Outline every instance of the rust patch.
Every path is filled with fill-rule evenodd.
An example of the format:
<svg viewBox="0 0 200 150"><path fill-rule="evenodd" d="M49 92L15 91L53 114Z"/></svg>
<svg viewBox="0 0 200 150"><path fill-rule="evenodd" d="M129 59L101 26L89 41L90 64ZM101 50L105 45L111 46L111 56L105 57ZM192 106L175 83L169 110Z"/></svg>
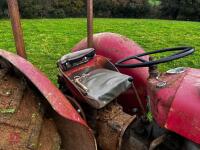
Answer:
<svg viewBox="0 0 200 150"><path fill-rule="evenodd" d="M135 118L135 116L131 116L123 112L122 107L117 104L111 104L102 110L100 110L98 123L97 124L97 130L98 134L97 141L101 149L108 150L120 150L121 148L122 140L124 133L126 129L132 122Z"/></svg>
<svg viewBox="0 0 200 150"><path fill-rule="evenodd" d="M55 125L53 121L54 120L51 120L45 119L43 125L39 141L38 150L60 150L61 140L59 134L57 132L57 128L56 130Z"/></svg>
<svg viewBox="0 0 200 150"><path fill-rule="evenodd" d="M47 147L48 150L59 150L60 142L60 138L53 123L46 121L45 117L43 113L43 108L40 103L40 97L32 91L23 79L19 78L9 71L10 72L5 72L0 69L0 74L3 74L0 79L0 138L1 136L0 145L0 149L3 150L19 150L17 149L24 150L38 150L40 146L44 142ZM44 136L42 135L48 135L46 142L43 140ZM52 138L54 140L48 140ZM45 150L46 148L42 148Z"/></svg>
<svg viewBox="0 0 200 150"><path fill-rule="evenodd" d="M23 85L22 81L20 82L13 78L9 75L0 79L0 94L1 98L0 105L0 117L2 113L3 114L14 113L19 106L20 102L20 101L22 98L24 89L25 89ZM2 118L1 116L0 118Z"/></svg>

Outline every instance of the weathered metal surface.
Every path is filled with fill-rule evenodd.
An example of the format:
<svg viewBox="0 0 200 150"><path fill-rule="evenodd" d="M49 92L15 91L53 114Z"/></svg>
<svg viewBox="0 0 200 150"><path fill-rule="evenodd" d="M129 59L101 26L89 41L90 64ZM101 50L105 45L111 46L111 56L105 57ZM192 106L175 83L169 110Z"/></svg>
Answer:
<svg viewBox="0 0 200 150"><path fill-rule="evenodd" d="M23 150L32 149L44 149L44 145L46 146L45 149L54 150L60 150L61 140L54 123L52 119L47 119L44 114L44 105L41 105L40 100L43 98L30 88L26 81L23 78L23 76L18 76L10 70L11 69L6 68L7 72L5 73L4 69L2 69L2 65L0 64L1 68L0 69L0 73L4 72L2 73L5 75L0 77L0 138L1 136L0 145L0 149L4 150L19 149ZM48 136L44 138L47 134Z"/></svg>
<svg viewBox="0 0 200 150"><path fill-rule="evenodd" d="M44 101L49 103L54 110L55 112L56 124L60 133L61 133L62 143L64 146L66 150L68 149L72 149L76 150L80 149L80 145L85 145L81 147L84 150L95 150L96 148L96 142L93 134L91 130L87 125L86 123L80 116L65 97L56 87L56 86L51 83L48 78L30 63L21 57L6 51L0 50L0 56L9 62L17 69L26 77L30 80L33 84L41 93L46 99L48 101Z"/></svg>
<svg viewBox="0 0 200 150"><path fill-rule="evenodd" d="M104 150L119 150L121 149L122 139L125 132L128 126L132 123L135 118L135 116L131 116L123 112L123 111L122 107L117 104L112 103L112 104L101 110L100 111L98 114L97 127L97 140L100 148Z"/></svg>
<svg viewBox="0 0 200 150"><path fill-rule="evenodd" d="M76 101L77 100L72 97L67 95L65 95L70 102L80 115L86 122L86 116L84 111L80 104Z"/></svg>
<svg viewBox="0 0 200 150"><path fill-rule="evenodd" d="M169 112L167 120L165 126L166 128L183 136L184 137L188 138L188 139L197 143L200 144L200 93L200 70L196 69L188 69L186 74L179 88L176 93L170 109Z"/></svg>
<svg viewBox="0 0 200 150"><path fill-rule="evenodd" d="M101 33L99 34L95 34L93 37L93 48L95 48L97 54L105 57L109 59L113 63L117 62L119 60L128 56L139 54L144 52L144 50L131 40L123 36L117 34L111 33ZM135 69L118 69L123 73L132 76L134 80L134 83L141 98L143 105L146 106L146 96L147 94L146 89L147 83L147 79L149 75L148 72L148 68L137 68ZM120 103L122 104L126 111L131 112L134 107L139 107L139 105L136 99L136 97L131 90L128 90L120 99ZM75 51L87 48L87 39L84 39L75 46L71 51ZM138 61L136 60L131 60L130 63L138 63ZM147 57L143 59L148 59L148 57Z"/></svg>
<svg viewBox="0 0 200 150"><path fill-rule="evenodd" d="M81 125L77 123L66 119L60 116L57 115L54 117L56 121L56 124L60 132L59 132L61 136L62 140L62 146L64 147L63 150L97 150L97 147L96 142L93 135L90 134L92 133L88 131L88 128L86 128Z"/></svg>
<svg viewBox="0 0 200 150"><path fill-rule="evenodd" d="M151 107L151 111L153 114L153 116L156 121L159 125L159 126L164 127L164 126L166 122L169 111L172 103L174 99L176 93L185 75L185 73L180 73L182 74L176 74L172 75L168 74L164 74L156 78L154 77L149 79L148 82L148 93Z"/></svg>
<svg viewBox="0 0 200 150"><path fill-rule="evenodd" d="M149 78L156 77L158 77L159 73L158 70L158 66L156 65L151 65L153 66L149 66ZM149 61L154 61L154 58L153 57L149 57Z"/></svg>
<svg viewBox="0 0 200 150"><path fill-rule="evenodd" d="M40 71L30 63L24 59L12 53L1 50L0 51L0 56L7 60L20 71L35 85L48 101L52 106L53 109L62 116L73 121L75 121L84 125L86 124L76 111L72 106L61 92L57 89L55 85L53 85L49 79Z"/></svg>
<svg viewBox="0 0 200 150"><path fill-rule="evenodd" d="M87 0L87 44L88 48L92 48L93 46L93 0Z"/></svg>
<svg viewBox="0 0 200 150"><path fill-rule="evenodd" d="M11 21L13 32L14 37L15 41L16 48L17 52L17 54L24 58L28 57L26 55L24 42L23 37L23 33L20 20L20 16L19 11L18 4L17 0L7 0L9 13L10 15Z"/></svg>

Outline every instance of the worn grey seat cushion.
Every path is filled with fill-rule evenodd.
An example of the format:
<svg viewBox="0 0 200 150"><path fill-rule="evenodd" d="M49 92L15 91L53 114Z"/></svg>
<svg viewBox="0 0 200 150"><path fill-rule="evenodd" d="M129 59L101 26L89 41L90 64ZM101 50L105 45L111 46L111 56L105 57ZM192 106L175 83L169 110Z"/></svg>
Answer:
<svg viewBox="0 0 200 150"><path fill-rule="evenodd" d="M118 72L113 71L106 69L97 69L90 72L86 75L86 77L81 80L81 83L87 87L88 89L87 95L90 100L89 101L90 104L94 107L98 109L99 109L105 106L120 95L120 94L124 92L131 87L132 77L122 74Z"/></svg>

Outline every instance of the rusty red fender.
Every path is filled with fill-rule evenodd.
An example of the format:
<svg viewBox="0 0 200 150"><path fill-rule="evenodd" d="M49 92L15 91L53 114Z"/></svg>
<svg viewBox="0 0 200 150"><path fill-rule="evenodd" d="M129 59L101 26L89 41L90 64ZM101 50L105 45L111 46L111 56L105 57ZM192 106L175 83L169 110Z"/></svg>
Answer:
<svg viewBox="0 0 200 150"><path fill-rule="evenodd" d="M80 116L70 103L66 98L52 82L48 79L46 75L43 74L40 70L35 67L29 62L23 58L19 56L9 52L0 49L0 57L1 57L9 62L17 69L22 73L30 80L46 99L51 106L60 117L65 119L66 120L72 124L77 124L73 126L75 127L74 128L78 125L78 129L83 128L83 129L88 136L89 134L88 138L92 144L90 145L92 145L89 149L94 150L92 149L96 149L96 145L94 137L91 130L87 125L86 123ZM76 147L75 143L73 144L71 148ZM67 126L66 125L65 123L62 127L63 127ZM74 137L76 137L75 134ZM81 133L76 133L79 134ZM65 143L68 144L70 143Z"/></svg>

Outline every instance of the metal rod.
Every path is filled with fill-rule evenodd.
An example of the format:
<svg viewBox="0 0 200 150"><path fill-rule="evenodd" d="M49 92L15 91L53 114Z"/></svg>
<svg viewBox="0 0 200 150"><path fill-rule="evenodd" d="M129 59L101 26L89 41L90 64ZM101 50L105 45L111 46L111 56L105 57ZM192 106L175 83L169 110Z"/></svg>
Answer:
<svg viewBox="0 0 200 150"><path fill-rule="evenodd" d="M9 13L11 20L12 28L15 41L16 48L17 52L18 55L24 58L27 58L25 48L23 37L23 33L20 20L20 16L18 4L17 0L7 0L8 5Z"/></svg>
<svg viewBox="0 0 200 150"><path fill-rule="evenodd" d="M141 99L134 84L132 81L132 87L136 96L137 99L140 107L144 116L145 113L146 112Z"/></svg>
<svg viewBox="0 0 200 150"><path fill-rule="evenodd" d="M92 48L93 46L93 0L87 0L87 40L88 48Z"/></svg>

